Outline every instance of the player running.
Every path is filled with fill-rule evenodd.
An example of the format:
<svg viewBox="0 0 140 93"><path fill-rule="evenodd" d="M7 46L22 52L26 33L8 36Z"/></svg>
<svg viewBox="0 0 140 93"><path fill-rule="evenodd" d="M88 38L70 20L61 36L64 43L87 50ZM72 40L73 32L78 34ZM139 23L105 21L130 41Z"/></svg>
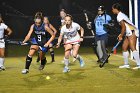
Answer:
<svg viewBox="0 0 140 93"><path fill-rule="evenodd" d="M32 40L33 41L33 45L31 45L29 52L26 58L26 60L25 69L22 70L22 74L27 74L29 72L29 68L32 60L32 57L36 51L38 51L39 48L40 50L40 56L41 64L39 68L39 70L43 70L46 63L46 59L45 56L46 52L48 49L49 44L52 42L55 37L54 33L53 32L48 26L43 23L43 17L41 12L37 12L35 16L35 20L34 18L35 23L32 25L31 26L29 31L23 42L23 43L27 42L30 38L33 33L34 37ZM48 34L52 35L51 36L51 37L48 41Z"/></svg>
<svg viewBox="0 0 140 93"><path fill-rule="evenodd" d="M65 45L64 49L65 47L65 53L64 62L65 66L63 72L66 73L64 72L69 72L70 70L68 66L69 66L69 58L71 49L73 49L73 53L72 54L74 58L78 59L81 67L83 67L85 64L82 58L78 53L78 51L80 47L80 42L81 42L83 41L84 29L78 24L74 22L73 21L72 16L68 14L67 14L65 18L65 24L66 25L62 26L59 38L58 39L57 47L59 47L63 37L65 35L67 39L66 40ZM80 31L80 36L78 32L78 31Z"/></svg>
<svg viewBox="0 0 140 93"><path fill-rule="evenodd" d="M135 61L136 59L137 66L132 69L139 69L140 67L140 62L139 53L136 49L136 45L137 39L139 36L139 32L137 28L135 26L125 14L121 12L121 5L117 3L112 6L112 10L114 14L117 14L117 20L121 26L121 32L118 37L118 39L120 42L125 34L125 39L124 39L122 47L123 49L124 64L123 66L119 66L119 68L130 68L129 64L128 63L128 57L129 55L128 48L129 46L132 51L132 55L133 54Z"/></svg>
<svg viewBox="0 0 140 93"><path fill-rule="evenodd" d="M61 9L60 12L61 21L61 25L60 30L61 28L61 27L65 25L66 23L65 22L65 18L67 14L68 13L64 10L66 9ZM64 34L63 39L64 44L65 43L67 39L67 38ZM70 56L72 56L72 54L73 50L71 48ZM77 59L73 58L73 62L77 61L75 60ZM61 62L64 63L64 60ZM65 45L64 46L65 48Z"/></svg>
<svg viewBox="0 0 140 93"><path fill-rule="evenodd" d="M0 14L0 72L1 70L5 70L5 66L4 66L4 58L5 58L5 55L4 54L5 54L5 41L4 41L4 38L6 38L11 35L12 31L8 26L3 22L1 14ZM6 35L3 34L5 33L5 30L7 34ZM6 37L5 37L6 36Z"/></svg>

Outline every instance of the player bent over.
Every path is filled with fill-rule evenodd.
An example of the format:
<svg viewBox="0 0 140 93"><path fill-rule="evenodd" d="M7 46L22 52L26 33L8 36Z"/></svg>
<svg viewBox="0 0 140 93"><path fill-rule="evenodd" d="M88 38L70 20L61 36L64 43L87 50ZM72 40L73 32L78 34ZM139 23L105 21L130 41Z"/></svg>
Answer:
<svg viewBox="0 0 140 93"><path fill-rule="evenodd" d="M56 35L57 31L54 27L49 21L48 17L46 16L45 16L43 21L44 21L45 26L46 25L52 30L55 35ZM52 61L51 59L51 62L55 62L54 49L53 50L54 41L50 43L49 46L49 50L51 57ZM40 61L39 52L38 53L37 62L39 62ZM49 40L51 36L49 34L48 38Z"/></svg>
<svg viewBox="0 0 140 93"><path fill-rule="evenodd" d="M40 56L41 64L39 68L39 70L43 70L46 63L46 61L45 54L49 45L55 37L55 35L54 35L52 30L47 26L43 23L43 17L41 12L37 12L35 16L35 23L32 25L31 26L29 31L23 42L23 43L27 42L30 38L33 33L34 36L33 41L33 45L31 45L29 52L26 58L25 70L24 68L22 71L23 74L27 74L29 72L29 68L32 60L32 57L36 51L38 51L39 48L40 50ZM47 37L49 33L51 36L51 37L48 41Z"/></svg>
<svg viewBox="0 0 140 93"><path fill-rule="evenodd" d="M73 21L72 16L68 14L67 14L65 18L65 24L66 25L62 26L59 38L58 39L57 47L59 47L63 37L65 34L66 39L67 37L65 44L65 48L64 46L65 50L65 54L64 61L65 66L63 72L66 73L64 72L69 72L70 70L68 66L69 66L69 58L71 50L72 48L73 50L73 54L72 54L74 58L78 59L81 67L83 67L85 64L82 58L78 53L78 51L80 47L80 42L81 42L83 41L84 29L78 24L74 22ZM80 31L80 35L79 35L78 31Z"/></svg>

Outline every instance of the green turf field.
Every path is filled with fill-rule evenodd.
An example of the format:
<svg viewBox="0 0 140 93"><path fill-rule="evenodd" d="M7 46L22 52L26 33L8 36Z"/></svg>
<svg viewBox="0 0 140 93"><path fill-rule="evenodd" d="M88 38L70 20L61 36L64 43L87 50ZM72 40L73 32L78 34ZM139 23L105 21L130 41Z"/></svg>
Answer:
<svg viewBox="0 0 140 93"><path fill-rule="evenodd" d="M34 62L36 61L36 57L37 56L33 57L33 61L30 68L30 72L26 75L21 74L21 70L24 68L25 62L25 58L27 51L26 51L21 54L22 50L28 50L28 47L27 49L22 47L23 48L8 47L8 55L5 61L6 71L1 71L0 74L0 93L140 93L140 70L124 69L119 69L118 66L123 64L123 59L119 54L111 56L108 65L107 63L103 69L102 67L102 69L97 66L100 65L96 63L97 57L92 53L92 49L87 47L88 48L81 48L80 53L81 55L84 59L86 64L84 68L80 68L78 61L74 63L71 62L70 67L71 71L70 72L66 74L62 73L63 67L62 61L63 57L63 51L62 49L56 50L56 56L55 58L56 62L54 63L50 63L50 57L51 56L47 55L48 62L44 70L40 71L38 70L39 64L39 63ZM136 65L133 61L129 60L132 68ZM50 76L49 80L46 79L46 76ZM16 49L17 50L16 52L12 51Z"/></svg>

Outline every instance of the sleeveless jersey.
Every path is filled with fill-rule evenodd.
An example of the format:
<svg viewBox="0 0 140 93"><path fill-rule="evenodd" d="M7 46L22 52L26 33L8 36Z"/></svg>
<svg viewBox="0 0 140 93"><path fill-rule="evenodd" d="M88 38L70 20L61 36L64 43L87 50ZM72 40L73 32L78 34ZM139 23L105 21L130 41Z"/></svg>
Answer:
<svg viewBox="0 0 140 93"><path fill-rule="evenodd" d="M39 25L39 27L34 24L34 36L36 41L39 46L44 46L45 44L48 40L47 37L48 39L48 34L49 34L45 29L45 24L43 22L40 27Z"/></svg>

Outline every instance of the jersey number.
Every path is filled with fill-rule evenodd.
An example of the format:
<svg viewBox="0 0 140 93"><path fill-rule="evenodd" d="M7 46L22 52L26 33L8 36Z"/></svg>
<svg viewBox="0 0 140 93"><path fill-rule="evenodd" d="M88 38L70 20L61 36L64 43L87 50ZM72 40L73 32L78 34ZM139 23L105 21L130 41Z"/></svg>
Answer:
<svg viewBox="0 0 140 93"><path fill-rule="evenodd" d="M38 41L41 41L41 35L38 35Z"/></svg>
<svg viewBox="0 0 140 93"><path fill-rule="evenodd" d="M97 22L98 27L99 26L102 26L104 24L101 22Z"/></svg>

